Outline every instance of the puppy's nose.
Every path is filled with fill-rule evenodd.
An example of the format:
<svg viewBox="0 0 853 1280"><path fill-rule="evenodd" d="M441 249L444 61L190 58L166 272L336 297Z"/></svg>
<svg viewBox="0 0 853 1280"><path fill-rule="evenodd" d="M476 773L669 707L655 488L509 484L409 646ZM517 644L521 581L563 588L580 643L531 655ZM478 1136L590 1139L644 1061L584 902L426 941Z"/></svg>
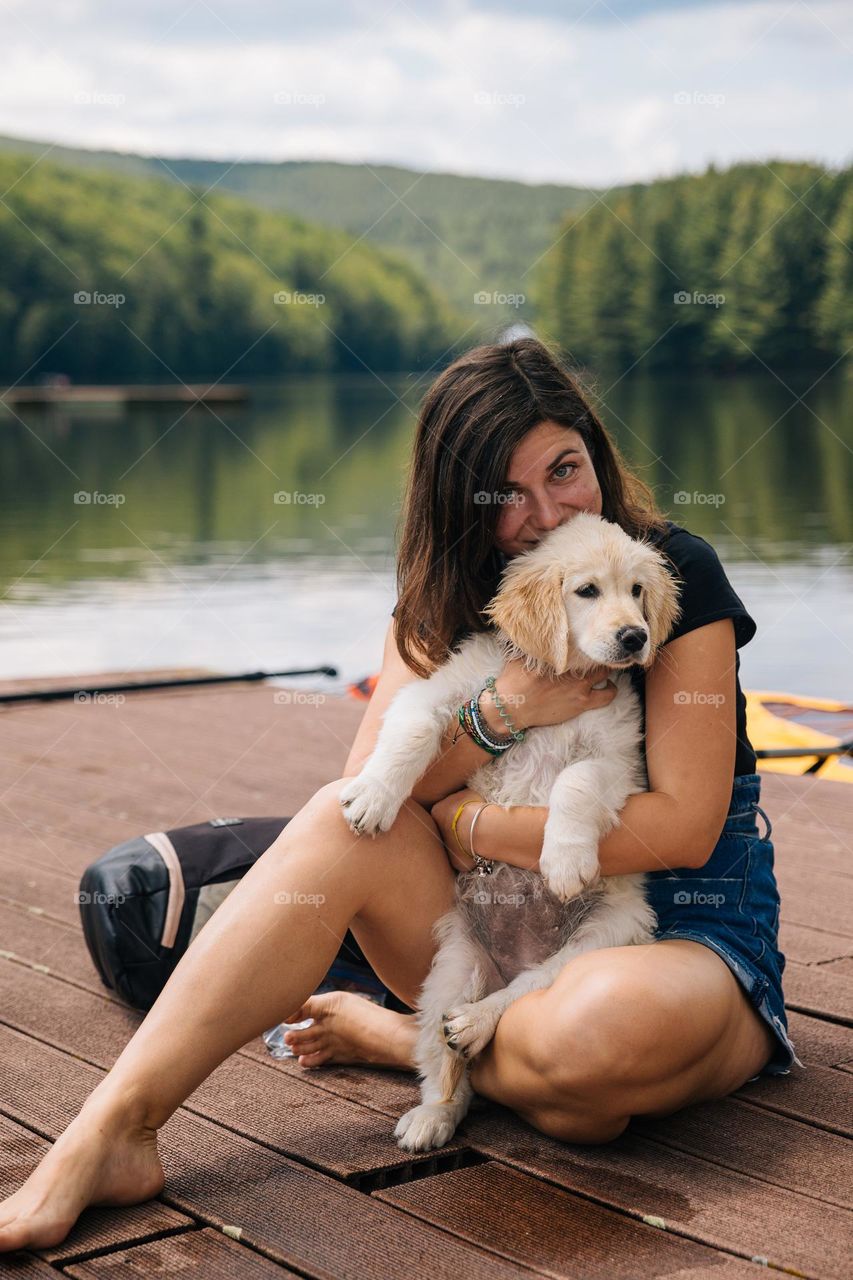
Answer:
<svg viewBox="0 0 853 1280"><path fill-rule="evenodd" d="M623 648L630 653L639 652L646 645L648 634L644 628L637 626L625 626L616 631L616 639Z"/></svg>

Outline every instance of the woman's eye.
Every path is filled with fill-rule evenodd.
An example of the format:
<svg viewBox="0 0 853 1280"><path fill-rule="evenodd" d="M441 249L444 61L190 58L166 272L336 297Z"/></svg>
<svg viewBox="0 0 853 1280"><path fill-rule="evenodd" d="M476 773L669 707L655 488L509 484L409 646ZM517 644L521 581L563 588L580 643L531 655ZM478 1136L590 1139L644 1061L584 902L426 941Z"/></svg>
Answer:
<svg viewBox="0 0 853 1280"><path fill-rule="evenodd" d="M565 463L559 465L552 474L556 476L559 471L563 471L567 468L569 468L573 471L577 470L577 464L571 463ZM566 478L568 477L561 476L557 478Z"/></svg>
<svg viewBox="0 0 853 1280"><path fill-rule="evenodd" d="M643 589L641 584L638 583L633 585L632 592L632 596L635 598L639 598L642 594Z"/></svg>
<svg viewBox="0 0 853 1280"><path fill-rule="evenodd" d="M584 598L595 598L600 594L599 590L595 584L587 584L575 590L575 594Z"/></svg>

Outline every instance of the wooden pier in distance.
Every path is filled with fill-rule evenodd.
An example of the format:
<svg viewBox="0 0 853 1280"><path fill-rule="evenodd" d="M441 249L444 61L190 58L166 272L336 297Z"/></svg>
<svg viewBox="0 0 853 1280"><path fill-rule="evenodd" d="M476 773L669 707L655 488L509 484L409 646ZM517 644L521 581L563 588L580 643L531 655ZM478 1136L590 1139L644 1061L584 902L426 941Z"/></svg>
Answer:
<svg viewBox="0 0 853 1280"><path fill-rule="evenodd" d="M595 1146L562 1143L544 1136L510 1112L480 1099L447 1149L418 1157L406 1156L392 1137L397 1117L418 1099L413 1074L332 1065L311 1071L270 1058L260 1038L231 1057L188 1100L161 1132L167 1184L160 1198L135 1207L87 1210L64 1244L29 1255L3 1255L0 1272L36 1280L61 1273L76 1280L121 1280L194 1268L207 1280L296 1276L346 1280L503 1280L514 1278L745 1280L774 1271L829 1280L851 1275L853 1175L853 786L811 778L764 774L761 804L771 817L782 903L781 935L791 1036L807 1069L749 1084L730 1097L657 1120L635 1120L616 1142ZM0 870L0 1199L18 1186L111 1065L142 1018L103 987L84 946L75 894L82 870L108 848L134 835L229 815L290 815L342 768L365 704L339 694L320 700L276 700L280 685L237 686L134 692L118 700L0 705Z"/></svg>
<svg viewBox="0 0 853 1280"><path fill-rule="evenodd" d="M37 405L73 404L82 405L106 404L111 405L129 405L213 403L246 403L250 398L249 387L237 384L190 384L176 383L164 385L52 385L16 386L0 392L0 404Z"/></svg>

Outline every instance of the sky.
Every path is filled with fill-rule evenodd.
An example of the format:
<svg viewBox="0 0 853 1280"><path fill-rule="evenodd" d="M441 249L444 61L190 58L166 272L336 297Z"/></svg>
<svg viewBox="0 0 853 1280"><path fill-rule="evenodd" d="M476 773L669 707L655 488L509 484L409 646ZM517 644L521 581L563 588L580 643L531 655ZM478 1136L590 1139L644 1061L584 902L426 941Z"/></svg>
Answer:
<svg viewBox="0 0 853 1280"><path fill-rule="evenodd" d="M744 0L730 3L679 0L525 0L455 0L151 0L0 0L0 30L5 51L0 89L0 133L57 143L151 154L237 160L315 159L396 164L422 170L597 187L725 166L738 160L805 159L835 167L850 163L853 104L853 0Z"/></svg>

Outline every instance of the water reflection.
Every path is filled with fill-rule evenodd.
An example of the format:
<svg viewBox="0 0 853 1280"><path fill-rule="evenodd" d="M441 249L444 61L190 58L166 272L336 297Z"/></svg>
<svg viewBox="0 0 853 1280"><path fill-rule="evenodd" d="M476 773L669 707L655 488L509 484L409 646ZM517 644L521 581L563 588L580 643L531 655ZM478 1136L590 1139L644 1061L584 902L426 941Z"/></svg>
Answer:
<svg viewBox="0 0 853 1280"><path fill-rule="evenodd" d="M205 663L223 669L332 662L350 679L376 667L393 599L394 530L423 377L297 378L280 387L259 387L247 407L28 410L0 421L1 566L5 607L0 613L0 657L7 676ZM596 381L601 413L626 457L654 489L669 516L714 544L761 629L743 655L745 683L846 697L853 636L850 605L853 447L853 383L839 373L810 386L808 376L785 386L776 377L624 377L611 386L605 374Z"/></svg>

